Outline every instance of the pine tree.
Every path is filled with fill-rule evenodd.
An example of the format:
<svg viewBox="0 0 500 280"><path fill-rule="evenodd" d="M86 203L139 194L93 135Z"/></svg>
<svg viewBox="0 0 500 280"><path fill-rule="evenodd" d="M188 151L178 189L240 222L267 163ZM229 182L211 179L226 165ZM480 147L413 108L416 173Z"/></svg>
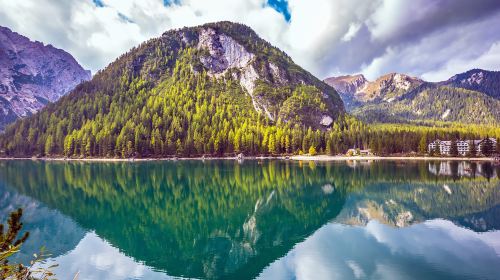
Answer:
<svg viewBox="0 0 500 280"><path fill-rule="evenodd" d="M492 155L494 151L494 147L493 142L489 137L487 137L482 141L481 146L481 153L485 156L490 156Z"/></svg>
<svg viewBox="0 0 500 280"><path fill-rule="evenodd" d="M315 156L317 153L316 148L313 146L311 146L308 151L309 151L309 155L311 156Z"/></svg>
<svg viewBox="0 0 500 280"><path fill-rule="evenodd" d="M458 149L456 140L451 140L449 154L454 157L458 156Z"/></svg>
<svg viewBox="0 0 500 280"><path fill-rule="evenodd" d="M420 140L419 145L419 153L422 154L426 154L428 149L427 139L427 135L425 134L423 134Z"/></svg>
<svg viewBox="0 0 500 280"><path fill-rule="evenodd" d="M474 142L474 140L470 140L469 143L469 150L467 154L468 157L473 157L477 156L477 148Z"/></svg>
<svg viewBox="0 0 500 280"><path fill-rule="evenodd" d="M326 145L325 153L328 155L332 155L333 153L332 154L332 150L331 148L332 144L330 139L328 139Z"/></svg>
<svg viewBox="0 0 500 280"><path fill-rule="evenodd" d="M23 224L21 220L23 213L22 209L20 207L18 210L11 212L7 221L8 228L5 229L3 224L0 223L0 279L36 279L45 280L54 279L55 274L50 270L56 266L51 266L48 268L43 268L33 269L37 267L42 267L46 260L47 256L42 249L38 254L34 254L35 259L30 261L31 266L28 267L21 263L10 263L9 258L18 253L29 236L29 232L22 233ZM21 233L23 234L19 237L18 237Z"/></svg>
<svg viewBox="0 0 500 280"><path fill-rule="evenodd" d="M46 140L45 145L45 155L51 155L53 151L54 147L53 138L51 135L49 135Z"/></svg>

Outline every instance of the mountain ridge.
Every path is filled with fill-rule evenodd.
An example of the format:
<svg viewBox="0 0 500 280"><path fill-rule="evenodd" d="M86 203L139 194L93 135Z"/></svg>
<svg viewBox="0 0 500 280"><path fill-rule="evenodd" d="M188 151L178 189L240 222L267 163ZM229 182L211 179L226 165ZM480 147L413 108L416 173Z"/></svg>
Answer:
<svg viewBox="0 0 500 280"><path fill-rule="evenodd" d="M10 30L9 28L0 26L0 131L8 124L19 118L25 117L34 114L48 103L53 102L71 90L82 81L90 79L91 75L90 71L83 69L78 63L68 52L37 41L32 41L26 37Z"/></svg>
<svg viewBox="0 0 500 280"><path fill-rule="evenodd" d="M360 75L350 75L328 78L324 81L337 90L346 104L347 110L360 119L371 122L447 121L482 124L500 124L500 72L477 69L473 69L466 72L454 75L447 80L439 82L429 82L403 74L395 73L386 74L373 81L366 80L361 84L348 81Z"/></svg>

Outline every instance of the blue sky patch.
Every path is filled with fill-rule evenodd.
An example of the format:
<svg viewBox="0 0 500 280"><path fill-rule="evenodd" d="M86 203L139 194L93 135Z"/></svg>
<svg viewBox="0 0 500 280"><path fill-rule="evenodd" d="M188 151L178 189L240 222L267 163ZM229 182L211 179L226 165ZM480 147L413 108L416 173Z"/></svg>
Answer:
<svg viewBox="0 0 500 280"><path fill-rule="evenodd" d="M173 4L180 4L181 2L181 0L163 0L165 6L167 6Z"/></svg>
<svg viewBox="0 0 500 280"><path fill-rule="evenodd" d="M93 0L93 3L98 7L104 7L104 5L101 0Z"/></svg>
<svg viewBox="0 0 500 280"><path fill-rule="evenodd" d="M288 6L288 1L286 0L268 0L268 5L273 8L284 16L287 21L290 21L291 15Z"/></svg>
<svg viewBox="0 0 500 280"><path fill-rule="evenodd" d="M118 13L119 18L123 21L129 23L134 23L134 21L133 21L129 18L123 14L122 13Z"/></svg>

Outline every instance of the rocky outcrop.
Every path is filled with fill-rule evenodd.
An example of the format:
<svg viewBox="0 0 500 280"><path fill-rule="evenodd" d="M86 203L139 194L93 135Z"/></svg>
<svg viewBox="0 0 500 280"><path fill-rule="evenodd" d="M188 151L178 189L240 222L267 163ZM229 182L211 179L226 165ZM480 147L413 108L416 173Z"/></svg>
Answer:
<svg viewBox="0 0 500 280"><path fill-rule="evenodd" d="M339 92L346 94L353 95L366 85L369 81L361 73L356 75L349 75L336 77L332 77L325 79L325 82L336 89Z"/></svg>
<svg viewBox="0 0 500 280"><path fill-rule="evenodd" d="M197 48L208 50L208 55L200 57L200 61L204 67L208 70L208 74L219 78L224 76L227 71L235 69L239 70L239 74L235 71L233 77L239 80L240 84L248 93L252 99L254 109L260 112L264 111L271 120L275 120L269 112L264 104L261 104L253 94L255 83L259 78L258 74L251 63L256 56L250 53L240 44L230 37L224 34L218 34L213 28L204 28L199 32L199 36Z"/></svg>
<svg viewBox="0 0 500 280"><path fill-rule="evenodd" d="M218 79L227 78L228 72L231 78L238 81L241 86L251 98L254 109L263 114L271 121L276 121L280 116L280 106L286 100L287 96L280 96L276 99L276 90L282 88L293 88L299 85L312 85L319 89L322 93L321 97L325 103L330 104L330 112L326 111L313 117L315 123L310 125L321 128L329 128L338 114L345 111L336 93L328 86L301 69L297 71L297 66L285 55L274 50L274 59L269 59L269 54L262 54L260 50L238 38L229 32L208 24L200 27L195 34L187 32L181 33L181 40L188 45L195 45L196 49L201 51L200 61L208 74ZM253 31L243 26L238 26L246 30L241 30L240 34L246 32L256 37ZM260 38L254 38L259 44L266 45L265 48L272 48L267 42L263 42ZM290 72L290 68L295 68L295 73ZM230 23L233 29L236 25Z"/></svg>
<svg viewBox="0 0 500 280"><path fill-rule="evenodd" d="M4 27L0 27L0 132L8 124L19 118L33 114L50 102L55 101L70 91L78 84L91 78L90 71L84 70L70 54L64 51L37 41L33 42L29 39Z"/></svg>
<svg viewBox="0 0 500 280"><path fill-rule="evenodd" d="M406 75L397 73L391 73L380 77L374 81L369 81L361 74L327 78L325 82L337 90L346 104L349 110L360 106L364 103L382 101L391 102L402 94L421 85L421 84L425 82L420 79Z"/></svg>
<svg viewBox="0 0 500 280"><path fill-rule="evenodd" d="M487 95L496 99L500 99L500 71L491 71L480 69L473 69L466 72L454 75L446 81L440 82L437 84L448 86L466 89L481 92Z"/></svg>
<svg viewBox="0 0 500 280"><path fill-rule="evenodd" d="M357 107L360 102L358 100L357 93L361 91L369 82L361 73L357 75L349 75L329 78L325 79L325 82L337 90L341 97L347 109L349 110L352 108Z"/></svg>

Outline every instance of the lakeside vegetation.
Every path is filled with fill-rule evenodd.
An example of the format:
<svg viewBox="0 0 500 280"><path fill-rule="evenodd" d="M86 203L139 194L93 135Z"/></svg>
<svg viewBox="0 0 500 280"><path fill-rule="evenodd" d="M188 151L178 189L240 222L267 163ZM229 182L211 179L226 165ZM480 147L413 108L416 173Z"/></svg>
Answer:
<svg viewBox="0 0 500 280"><path fill-rule="evenodd" d="M428 126L408 124L367 124L347 115L341 116L332 126L330 130L313 129L281 122L273 124L255 112L249 111L243 113L236 107L213 104L215 100L211 97L210 101L204 100L192 115L188 112L178 112L172 115L164 115L164 118L157 117L162 110L145 113L143 119L139 116L128 118L122 130L113 132L108 128L107 122L87 121L83 127L65 136L61 129L65 122L55 124L39 139L33 135L33 129L27 131L17 130L13 137L7 132L0 140L0 145L6 148L4 152L5 156L24 157L22 156L69 157L85 158L89 157L108 158L152 157L157 158L173 156L193 157L200 156L232 156L239 153L246 155L263 155L320 154L333 155L344 154L351 148L370 149L373 154L382 156L396 154L417 154L424 155L428 153L428 144L436 139L446 140L481 139L488 137L500 138L500 128L493 126L467 125L454 123L438 123L434 126ZM110 123L109 127L118 127L119 123ZM197 120L206 125L199 126ZM150 114L155 116L149 121ZM164 124L170 121L169 125Z"/></svg>
<svg viewBox="0 0 500 280"><path fill-rule="evenodd" d="M55 274L51 270L58 265L51 265L46 268L37 266L45 264L45 261L48 256L45 252L43 246L38 254L34 254L29 264L17 263L11 263L10 259L20 252L22 246L26 241L30 235L29 232L23 231L23 224L21 220L24 211L20 208L9 214L6 225L0 223L0 279L19 280L47 280L54 279Z"/></svg>

